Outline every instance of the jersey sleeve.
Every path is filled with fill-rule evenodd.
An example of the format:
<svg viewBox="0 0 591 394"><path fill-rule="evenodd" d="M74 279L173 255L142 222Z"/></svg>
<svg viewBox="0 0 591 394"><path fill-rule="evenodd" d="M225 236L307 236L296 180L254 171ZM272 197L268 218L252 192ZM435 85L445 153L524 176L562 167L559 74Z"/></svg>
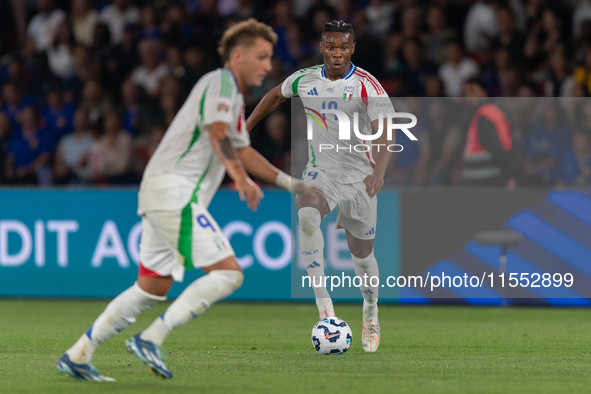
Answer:
<svg viewBox="0 0 591 394"><path fill-rule="evenodd" d="M287 78L286 78L282 84L281 89L282 94L285 98L289 98L298 95L298 85L299 81L305 74L300 71L296 71L296 72L292 74Z"/></svg>
<svg viewBox="0 0 591 394"><path fill-rule="evenodd" d="M237 101L238 91L233 80L231 75L227 71L223 71L218 75L214 75L209 82L198 105L203 108L201 125L210 125L217 122L232 124L233 116L237 111L233 107Z"/></svg>
<svg viewBox="0 0 591 394"><path fill-rule="evenodd" d="M367 97L367 111L370 122L379 119L379 114L393 111L393 107L389 97L380 83L374 77L369 74L367 74L366 78L360 82L364 85L361 91L365 90Z"/></svg>
<svg viewBox="0 0 591 394"><path fill-rule="evenodd" d="M236 129L230 131L229 135L231 143L232 143L233 147L237 149L246 147L251 145L250 144L249 132L246 128L244 113L244 106L241 102L237 104L241 106L240 117Z"/></svg>

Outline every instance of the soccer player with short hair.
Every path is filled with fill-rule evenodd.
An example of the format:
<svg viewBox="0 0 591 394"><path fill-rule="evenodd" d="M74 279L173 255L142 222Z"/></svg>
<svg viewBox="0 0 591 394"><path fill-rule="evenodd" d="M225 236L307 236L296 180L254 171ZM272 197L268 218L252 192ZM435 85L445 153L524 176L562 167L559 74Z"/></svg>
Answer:
<svg viewBox="0 0 591 394"><path fill-rule="evenodd" d="M207 208L227 171L234 181L241 200L246 200L249 208L256 211L263 193L246 172L296 193L313 196L318 190L293 179L273 166L251 147L244 117L244 100L241 92L248 87L260 86L271 67L271 58L277 38L271 27L251 19L232 26L223 34L218 50L225 66L203 76L195 85L186 101L175 117L146 168L140 187L138 213L142 218L143 231L140 246L140 264L137 282L114 299L81 338L62 355L57 364L58 371L78 379L102 381L114 380L100 374L90 361L97 347L133 323L138 315L164 300L174 280L182 282L185 270L200 267L206 274L190 284L159 318L143 331L125 341L127 349L148 365L151 371L164 378L172 378L172 373L162 360L160 346L170 332L207 311L212 304L230 295L242 285L243 273L236 261L233 249Z"/></svg>
<svg viewBox="0 0 591 394"><path fill-rule="evenodd" d="M316 185L324 191L323 195L317 193L312 196L298 196L296 202L300 224L300 241L302 253L313 287L321 319L335 315L332 301L325 286L313 283L323 283L324 272L323 257L324 240L320 227L321 219L336 207L338 212L337 225L346 229L346 237L355 267L356 275L370 277L379 275L378 267L373 251L377 211L377 195L384 183L383 179L391 153L383 148L372 155L371 151L321 150L320 144L344 147L366 143L355 136L351 137L353 142L349 145L338 139L339 129L338 121L333 114L322 117L324 107L319 109L319 98L331 99L327 107L342 110L351 118L354 111L359 113L359 131L366 135L379 128L379 112L392 111L392 104L380 83L370 73L350 63L355 49L355 38L351 24L340 21L326 22L319 48L325 63L297 71L268 93L257 106L247 121L248 130L288 98L299 94L305 108L319 116L319 123L312 122L314 135L308 150L309 160L302 179L306 184ZM379 287L369 285L360 287L364 298L362 343L365 351L375 352L379 344L380 333L377 304ZM383 144L386 132L375 142ZM325 121L327 130L321 130Z"/></svg>

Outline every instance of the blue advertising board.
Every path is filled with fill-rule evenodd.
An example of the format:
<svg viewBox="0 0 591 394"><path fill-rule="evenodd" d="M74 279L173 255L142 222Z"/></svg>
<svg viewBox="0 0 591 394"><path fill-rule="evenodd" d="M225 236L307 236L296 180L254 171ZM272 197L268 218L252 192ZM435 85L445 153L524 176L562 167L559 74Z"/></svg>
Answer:
<svg viewBox="0 0 591 394"><path fill-rule="evenodd" d="M137 214L137 190L23 190L0 190L0 296L51 297L81 297L112 298L131 285L137 277L141 231L141 221ZM250 211L234 191L222 190L216 195L209 208L233 246L239 263L245 272L245 284L230 298L244 300L286 300L292 298L290 262L298 260L294 258L296 250L290 246L296 236L291 230L292 198L286 191L265 190L265 197L257 213ZM353 272L343 235L327 235L327 270L348 269ZM190 283L203 273L196 269L187 273L183 283L175 283L169 297L175 297ZM379 194L390 212L397 212L397 194L393 192ZM388 264L396 273L398 269L398 257L387 253ZM387 244L398 243L398 239L384 236L381 241ZM301 297L313 296L312 291L308 289ZM397 221L394 226L397 232Z"/></svg>

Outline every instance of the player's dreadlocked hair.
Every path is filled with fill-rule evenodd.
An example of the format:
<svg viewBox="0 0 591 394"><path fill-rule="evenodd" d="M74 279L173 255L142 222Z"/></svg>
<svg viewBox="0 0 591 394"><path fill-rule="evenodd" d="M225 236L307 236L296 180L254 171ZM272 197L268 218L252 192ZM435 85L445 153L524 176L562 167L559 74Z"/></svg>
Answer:
<svg viewBox="0 0 591 394"><path fill-rule="evenodd" d="M325 23L322 35L323 38L326 33L331 32L348 33L352 35L354 44L356 42L355 37L351 23L346 23L342 20L336 21L338 20L333 20L333 21Z"/></svg>

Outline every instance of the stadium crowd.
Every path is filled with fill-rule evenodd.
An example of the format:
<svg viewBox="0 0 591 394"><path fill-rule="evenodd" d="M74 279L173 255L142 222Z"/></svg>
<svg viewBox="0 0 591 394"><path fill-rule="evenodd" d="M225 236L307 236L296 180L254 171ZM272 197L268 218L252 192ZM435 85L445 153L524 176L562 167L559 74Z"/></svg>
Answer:
<svg viewBox="0 0 591 394"><path fill-rule="evenodd" d="M583 185L591 183L591 16L591 0L332 0L265 1L243 0L0 0L0 184L137 184L150 157L194 83L204 74L220 66L216 45L225 27L252 16L271 25L279 36L271 72L261 88L244 92L248 115L264 94L295 70L323 62L317 46L325 22L338 18L353 24L357 45L352 61L378 78L388 93L410 111L425 112L416 129L419 141L415 143L398 138L405 150L393 158L386 185L456 185L470 114L461 110L464 83L474 77L481 78L490 97L498 97L512 128L514 160L520 185ZM251 131L252 145L277 167L290 171L289 102ZM504 97L522 97L512 102Z"/></svg>

